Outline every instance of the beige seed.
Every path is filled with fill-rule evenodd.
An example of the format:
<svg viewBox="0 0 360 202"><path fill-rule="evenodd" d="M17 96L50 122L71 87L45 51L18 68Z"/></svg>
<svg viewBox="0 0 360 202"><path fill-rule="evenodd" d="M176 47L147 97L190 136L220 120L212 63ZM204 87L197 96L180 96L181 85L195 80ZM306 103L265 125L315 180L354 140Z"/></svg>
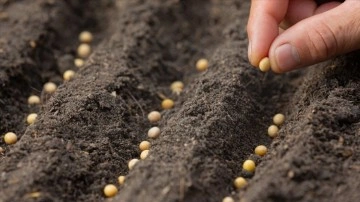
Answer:
<svg viewBox="0 0 360 202"><path fill-rule="evenodd" d="M273 123L278 126L282 125L283 124L285 120L285 116L283 114L279 113L275 115L274 115L273 119Z"/></svg>
<svg viewBox="0 0 360 202"><path fill-rule="evenodd" d="M119 184L122 185L125 183L126 177L124 176L119 176L118 179Z"/></svg>
<svg viewBox="0 0 360 202"><path fill-rule="evenodd" d="M149 153L149 150L145 150L143 151L142 151L140 155L140 159L144 160L145 159L146 159Z"/></svg>
<svg viewBox="0 0 360 202"><path fill-rule="evenodd" d="M162 108L165 109L170 109L174 107L174 101L170 99L164 99L161 104Z"/></svg>
<svg viewBox="0 0 360 202"><path fill-rule="evenodd" d="M1 146L0 149L0 154L4 153L5 151Z"/></svg>
<svg viewBox="0 0 360 202"><path fill-rule="evenodd" d="M79 41L82 43L91 43L93 39L93 35L88 31L84 31L80 33L79 36Z"/></svg>
<svg viewBox="0 0 360 202"><path fill-rule="evenodd" d="M118 190L116 186L112 184L109 184L105 186L103 191L105 196L108 197L114 197L118 192Z"/></svg>
<svg viewBox="0 0 360 202"><path fill-rule="evenodd" d="M11 145L11 144L15 144L17 141L17 136L16 134L12 132L9 132L4 135L4 139L5 143Z"/></svg>
<svg viewBox="0 0 360 202"><path fill-rule="evenodd" d="M161 132L159 127L153 127L149 129L148 132L148 137L151 138L155 139L155 138L159 137L160 133Z"/></svg>
<svg viewBox="0 0 360 202"><path fill-rule="evenodd" d="M269 71L271 66L270 65L270 61L268 57L266 57L262 59L259 64L259 68L262 72L266 72Z"/></svg>
<svg viewBox="0 0 360 202"><path fill-rule="evenodd" d="M77 58L74 60L74 65L79 68L80 68L84 65L85 61L83 59Z"/></svg>
<svg viewBox="0 0 360 202"><path fill-rule="evenodd" d="M208 69L209 64L207 59L199 59L196 64L196 69L200 72L202 72Z"/></svg>
<svg viewBox="0 0 360 202"><path fill-rule="evenodd" d="M267 152L267 147L263 145L260 145L256 147L255 150L255 154L259 155L260 156L264 156Z"/></svg>
<svg viewBox="0 0 360 202"><path fill-rule="evenodd" d="M170 88L173 92L174 90L175 89L183 89L184 87L184 83L180 81L175 81L171 84Z"/></svg>
<svg viewBox="0 0 360 202"><path fill-rule="evenodd" d="M148 150L149 150L151 146L151 143L148 141L143 141L139 144L139 148L141 151Z"/></svg>
<svg viewBox="0 0 360 202"><path fill-rule="evenodd" d="M136 164L137 162L138 164L139 159L133 159L129 161L128 166L129 170L132 170Z"/></svg>
<svg viewBox="0 0 360 202"><path fill-rule="evenodd" d="M27 123L29 124L33 124L36 120L38 115L36 113L32 113L28 115L26 121L27 119Z"/></svg>
<svg viewBox="0 0 360 202"><path fill-rule="evenodd" d="M243 169L250 172L254 172L255 170L255 162L252 160L247 160L245 161L244 161L243 165Z"/></svg>
<svg viewBox="0 0 360 202"><path fill-rule="evenodd" d="M247 182L245 178L241 177L237 177L234 181L234 184L235 188L240 189L246 186L247 184Z"/></svg>
<svg viewBox="0 0 360 202"><path fill-rule="evenodd" d="M235 202L233 198L231 197L227 197L223 198L222 202Z"/></svg>
<svg viewBox="0 0 360 202"><path fill-rule="evenodd" d="M75 71L71 70L68 70L64 72L63 77L64 80L67 81L71 80L75 75Z"/></svg>
<svg viewBox="0 0 360 202"><path fill-rule="evenodd" d="M40 104L41 101L39 96L34 95L30 95L32 96L29 96L28 100L28 104L32 105L39 104Z"/></svg>
<svg viewBox="0 0 360 202"><path fill-rule="evenodd" d="M148 120L152 123L157 122L161 119L161 115L160 112L156 111L153 111L149 113L147 119L148 117Z"/></svg>
<svg viewBox="0 0 360 202"><path fill-rule="evenodd" d="M273 138L277 137L279 130L277 126L275 125L271 125L270 127L269 125L268 131L268 135Z"/></svg>
<svg viewBox="0 0 360 202"><path fill-rule="evenodd" d="M91 51L91 49L90 45L83 43L84 44L80 44L77 50L77 52L78 56L82 58L86 58L90 55Z"/></svg>
<svg viewBox="0 0 360 202"><path fill-rule="evenodd" d="M52 82L48 82L44 84L44 88L43 86L45 92L51 94L55 92L57 88L57 85L54 83Z"/></svg>

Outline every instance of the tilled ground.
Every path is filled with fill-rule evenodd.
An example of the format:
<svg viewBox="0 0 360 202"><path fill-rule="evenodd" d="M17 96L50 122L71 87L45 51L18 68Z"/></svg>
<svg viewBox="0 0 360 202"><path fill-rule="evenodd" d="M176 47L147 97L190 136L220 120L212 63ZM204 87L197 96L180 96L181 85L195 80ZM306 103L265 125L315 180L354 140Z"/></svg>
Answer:
<svg viewBox="0 0 360 202"><path fill-rule="evenodd" d="M118 175L127 175L126 183L111 201L141 202L146 201L221 201L223 197L230 195L243 202L255 201L357 201L360 197L360 81L359 54L355 53L304 70L282 75L264 74L251 67L247 60L247 41L245 29L249 6L248 1L198 0L71 1L38 0L34 1L0 0L0 135L12 131L18 134L20 140L14 145L7 146L1 139L0 146L6 150L0 157L0 202L25 201L106 201L101 189L108 183L117 184ZM140 162L129 172L127 166L128 161L139 156L138 144L147 138L146 132L152 125L146 119L147 113L153 110L161 110L160 103L164 96L175 99L175 107L170 110L162 110L162 120L157 124L163 131L158 139L149 141L153 144L148 158ZM73 63L79 43L77 37L82 30L89 30L94 34L93 53L71 82L63 82L61 76L64 71L70 69L77 70ZM267 136L267 128L273 115L279 112L286 114L287 121L281 128L279 137L272 139ZM250 184L243 190L235 191L231 183L236 176L246 176ZM203 57L210 59L209 71L198 73L194 67L196 60ZM169 86L174 80L182 80L185 84L184 92L179 95L170 93ZM255 175L242 170L242 162L249 158L255 160L257 165ZM60 85L55 94L48 95L42 91L42 85L49 80ZM268 145L269 153L261 159L253 154L253 148L260 144ZM30 94L41 95L43 104L39 107L28 106L27 99ZM29 127L25 122L25 116L31 112L39 113L37 122ZM118 94L115 98L110 94L114 91Z"/></svg>

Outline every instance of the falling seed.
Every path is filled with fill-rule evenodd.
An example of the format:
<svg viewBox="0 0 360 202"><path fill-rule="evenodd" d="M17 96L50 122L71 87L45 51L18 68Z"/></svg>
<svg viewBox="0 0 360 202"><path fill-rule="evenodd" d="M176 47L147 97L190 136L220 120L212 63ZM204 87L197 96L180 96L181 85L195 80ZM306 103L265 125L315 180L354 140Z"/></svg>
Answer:
<svg viewBox="0 0 360 202"><path fill-rule="evenodd" d="M91 49L90 45L83 43L84 44L80 44L77 50L77 52L78 56L82 58L86 58L90 55L91 51Z"/></svg>
<svg viewBox="0 0 360 202"><path fill-rule="evenodd" d="M243 169L249 172L254 172L255 170L255 162L252 160L247 160L245 161L244 161L243 165Z"/></svg>
<svg viewBox="0 0 360 202"><path fill-rule="evenodd" d="M126 177L124 176L119 176L118 179L119 184L122 185L125 183Z"/></svg>
<svg viewBox="0 0 360 202"><path fill-rule="evenodd" d="M16 134L12 132L9 132L5 134L4 137L4 142L7 144L12 145L10 144L15 144L17 141L17 136Z"/></svg>
<svg viewBox="0 0 360 202"><path fill-rule="evenodd" d="M268 131L268 135L273 138L274 138L278 135L279 129L276 125L271 125L270 127L269 125Z"/></svg>
<svg viewBox="0 0 360 202"><path fill-rule="evenodd" d="M77 58L74 60L74 65L79 68L80 68L84 65L85 61L83 59Z"/></svg>
<svg viewBox="0 0 360 202"><path fill-rule="evenodd" d="M31 105L40 104L41 100L40 102L40 97L35 95L30 95L32 96L29 96L28 100L28 104Z"/></svg>
<svg viewBox="0 0 360 202"><path fill-rule="evenodd" d="M57 88L57 85L54 83L52 82L48 82L44 84L44 88L43 86L45 92L51 94L55 92Z"/></svg>
<svg viewBox="0 0 360 202"><path fill-rule="evenodd" d="M283 114L279 113L275 115L274 115L273 119L273 123L278 126L282 125L283 124L285 120L285 116Z"/></svg>
<svg viewBox="0 0 360 202"><path fill-rule="evenodd" d="M263 145L260 145L256 147L255 150L255 154L259 155L260 156L264 156L267 152L267 147Z"/></svg>
<svg viewBox="0 0 360 202"><path fill-rule="evenodd" d="M103 191L105 196L108 197L114 197L118 192L118 190L116 186L112 184L109 184L105 186Z"/></svg>
<svg viewBox="0 0 360 202"><path fill-rule="evenodd" d="M64 72L63 77L64 80L67 81L71 80L75 75L75 71L71 70L68 70Z"/></svg>
<svg viewBox="0 0 360 202"><path fill-rule="evenodd" d="M227 197L223 198L222 202L234 202L234 199L231 197Z"/></svg>
<svg viewBox="0 0 360 202"><path fill-rule="evenodd" d="M136 164L137 162L138 164L139 159L133 159L129 161L128 166L129 170L132 170Z"/></svg>
<svg viewBox="0 0 360 202"><path fill-rule="evenodd" d="M79 41L82 43L91 43L93 39L93 35L88 31L84 31L80 33L79 36Z"/></svg>
<svg viewBox="0 0 360 202"><path fill-rule="evenodd" d="M157 122L161 119L161 115L160 112L156 111L153 111L149 113L147 117L148 119L151 123Z"/></svg>
<svg viewBox="0 0 360 202"><path fill-rule="evenodd" d="M266 57L262 59L259 64L259 68L262 72L266 72L269 71L271 66L270 65L270 61L268 57Z"/></svg>
<svg viewBox="0 0 360 202"><path fill-rule="evenodd" d="M36 120L38 115L36 113L32 113L28 115L26 121L27 119L27 123L29 124L33 124Z"/></svg>
<svg viewBox="0 0 360 202"><path fill-rule="evenodd" d="M202 72L208 69L209 64L207 59L199 59L196 64L196 69L200 72Z"/></svg>
<svg viewBox="0 0 360 202"><path fill-rule="evenodd" d="M151 146L151 143L148 141L143 141L139 144L139 148L141 151L148 150L149 150Z"/></svg>
<svg viewBox="0 0 360 202"><path fill-rule="evenodd" d="M247 184L247 182L245 178L241 177L237 177L234 181L234 184L235 188L240 189L246 186Z"/></svg>
<svg viewBox="0 0 360 202"><path fill-rule="evenodd" d="M162 108L165 109L170 109L174 107L174 101L170 99L164 99L161 104Z"/></svg>
<svg viewBox="0 0 360 202"><path fill-rule="evenodd" d="M161 132L159 127L153 127L149 129L148 133L148 137L151 138L155 139L155 138L159 137L160 133Z"/></svg>
<svg viewBox="0 0 360 202"><path fill-rule="evenodd" d="M148 154L149 154L149 150L146 150L142 151L140 155L140 159L145 160L143 159L147 158Z"/></svg>

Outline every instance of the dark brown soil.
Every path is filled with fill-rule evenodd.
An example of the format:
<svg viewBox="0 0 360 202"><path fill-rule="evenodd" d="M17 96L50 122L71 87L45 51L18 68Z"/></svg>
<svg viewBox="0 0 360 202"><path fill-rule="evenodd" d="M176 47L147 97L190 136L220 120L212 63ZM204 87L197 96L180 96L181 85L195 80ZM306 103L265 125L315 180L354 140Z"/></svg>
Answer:
<svg viewBox="0 0 360 202"><path fill-rule="evenodd" d="M102 192L103 187L109 183L117 184L118 175L127 175L126 183L111 201L128 202L192 201L217 202L230 195L240 202L260 201L359 201L360 195L360 53L353 53L307 69L282 75L264 74L251 67L247 60L247 41L245 29L249 6L248 1L222 0L162 0L72 1L38 0L34 1L0 0L0 135L12 131L19 135L19 141L14 145L6 146L1 137L0 145L5 151L0 157L0 202L29 201L107 201ZM129 172L127 166L128 161L139 156L138 144L147 138L146 132L152 125L146 120L147 112L160 109L161 98L160 94L175 100L175 107L170 110L162 110L162 119L158 125L163 130L159 138L151 141L153 145L148 158L140 162ZM62 82L62 73L68 69L77 70L73 63L76 48L79 43L77 37L82 30L90 30L96 38L92 46L94 51L72 81ZM287 121L281 128L279 137L272 139L265 134L274 114L279 112L286 113ZM209 58L210 62L209 70L204 73L195 72L194 63L201 57ZM244 190L236 191L232 186L232 180L239 175L248 178L249 184ZM170 92L169 86L173 80L182 80L185 84L185 91L178 96ZM258 163L255 174L248 173L242 170L242 162L250 157ZM49 80L60 85L55 94L51 95L41 92L43 84ZM261 159L253 154L253 148L260 144L268 145L269 153ZM40 107L28 106L27 99L30 94L41 95L43 103ZM25 122L25 116L31 112L39 113L37 122L29 127ZM114 91L118 94L115 98L110 94Z"/></svg>

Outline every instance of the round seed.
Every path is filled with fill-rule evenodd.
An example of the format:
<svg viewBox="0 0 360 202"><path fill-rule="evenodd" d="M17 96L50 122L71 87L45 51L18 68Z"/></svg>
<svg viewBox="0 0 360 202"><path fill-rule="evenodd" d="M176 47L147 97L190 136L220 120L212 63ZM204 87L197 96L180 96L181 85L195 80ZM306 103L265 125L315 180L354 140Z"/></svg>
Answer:
<svg viewBox="0 0 360 202"><path fill-rule="evenodd" d="M174 90L175 89L183 89L184 87L184 83L181 81L175 81L171 84L170 88L173 92Z"/></svg>
<svg viewBox="0 0 360 202"><path fill-rule="evenodd" d="M1 146L0 149L0 154L4 153L5 151Z"/></svg>
<svg viewBox="0 0 360 202"><path fill-rule="evenodd" d="M267 152L267 147L263 145L260 145L256 147L255 150L255 154L259 155L260 156L264 156Z"/></svg>
<svg viewBox="0 0 360 202"><path fill-rule="evenodd" d="M119 184L122 185L125 183L126 177L124 176L119 176L118 179Z"/></svg>
<svg viewBox="0 0 360 202"><path fill-rule="evenodd" d="M160 135L160 131L161 132L159 127L153 127L149 129L148 133L148 137L151 138L155 139L156 138Z"/></svg>
<svg viewBox="0 0 360 202"><path fill-rule="evenodd" d="M129 161L128 166L129 170L132 170L136 164L137 162L138 164L139 159L133 159Z"/></svg>
<svg viewBox="0 0 360 202"><path fill-rule="evenodd" d="M231 197L227 197L223 198L222 202L234 202L234 199Z"/></svg>
<svg viewBox="0 0 360 202"><path fill-rule="evenodd" d="M246 160L243 164L243 169L250 172L254 172L255 170L255 162L252 160Z"/></svg>
<svg viewBox="0 0 360 202"><path fill-rule="evenodd" d="M75 71L71 70L68 70L64 72L63 77L64 80L67 81L71 80L75 75Z"/></svg>
<svg viewBox="0 0 360 202"><path fill-rule="evenodd" d="M145 160L143 159L147 158L148 154L149 154L149 150L146 150L142 151L140 155L140 159Z"/></svg>
<svg viewBox="0 0 360 202"><path fill-rule="evenodd" d="M161 104L162 108L165 109L170 109L174 107L174 101L170 99L164 99Z"/></svg>
<svg viewBox="0 0 360 202"><path fill-rule="evenodd" d="M139 147L141 151L148 150L150 149L151 145L152 144L148 141L142 141L139 145Z"/></svg>
<svg viewBox="0 0 360 202"><path fill-rule="evenodd" d="M80 33L79 36L79 41L82 43L91 43L93 39L93 35L88 31L84 31Z"/></svg>
<svg viewBox="0 0 360 202"><path fill-rule="evenodd" d="M152 123L159 121L161 119L161 115L160 112L156 111L153 111L149 113L147 119L148 117L148 120Z"/></svg>
<svg viewBox="0 0 360 202"><path fill-rule="evenodd" d="M209 64L207 59L199 59L196 64L196 69L200 72L202 72L208 69Z"/></svg>
<svg viewBox="0 0 360 202"><path fill-rule="evenodd" d="M11 145L11 144L15 144L17 141L17 136L16 134L12 132L9 132L4 135L4 139L5 143Z"/></svg>
<svg viewBox="0 0 360 202"><path fill-rule="evenodd" d="M51 94L55 92L57 88L57 85L54 83L52 82L48 82L44 84L44 88L43 86L45 92Z"/></svg>
<svg viewBox="0 0 360 202"><path fill-rule="evenodd" d="M83 43L84 44L80 44L77 50L77 52L78 56L82 58L86 58L90 55L91 51L91 49L90 45Z"/></svg>
<svg viewBox="0 0 360 202"><path fill-rule="evenodd" d="M85 61L83 59L77 58L74 60L74 65L79 68L80 68L84 65Z"/></svg>
<svg viewBox="0 0 360 202"><path fill-rule="evenodd" d="M39 104L40 104L41 100L40 102L40 97L35 95L30 95L32 96L29 96L28 100L28 104L32 105Z"/></svg>
<svg viewBox="0 0 360 202"><path fill-rule="evenodd" d="M259 68L262 72L266 72L269 71L271 66L270 65L270 61L268 57L266 57L262 59L259 64Z"/></svg>
<svg viewBox="0 0 360 202"><path fill-rule="evenodd" d="M108 197L113 197L117 194L118 190L116 186L112 184L109 184L105 186L103 191L105 196Z"/></svg>
<svg viewBox="0 0 360 202"><path fill-rule="evenodd" d="M241 177L237 177L234 181L234 184L235 188L240 189L246 186L247 184L247 182L245 178Z"/></svg>
<svg viewBox="0 0 360 202"><path fill-rule="evenodd" d="M279 130L277 126L275 125L271 125L270 127L269 125L268 131L268 135L273 138L275 138L278 134Z"/></svg>
<svg viewBox="0 0 360 202"><path fill-rule="evenodd" d="M285 116L283 114L279 113L275 115L274 114L273 120L274 124L278 126L282 125L283 124L285 120Z"/></svg>
<svg viewBox="0 0 360 202"><path fill-rule="evenodd" d="M36 113L32 113L28 115L26 121L27 119L27 123L29 124L33 124L36 120L38 115Z"/></svg>

